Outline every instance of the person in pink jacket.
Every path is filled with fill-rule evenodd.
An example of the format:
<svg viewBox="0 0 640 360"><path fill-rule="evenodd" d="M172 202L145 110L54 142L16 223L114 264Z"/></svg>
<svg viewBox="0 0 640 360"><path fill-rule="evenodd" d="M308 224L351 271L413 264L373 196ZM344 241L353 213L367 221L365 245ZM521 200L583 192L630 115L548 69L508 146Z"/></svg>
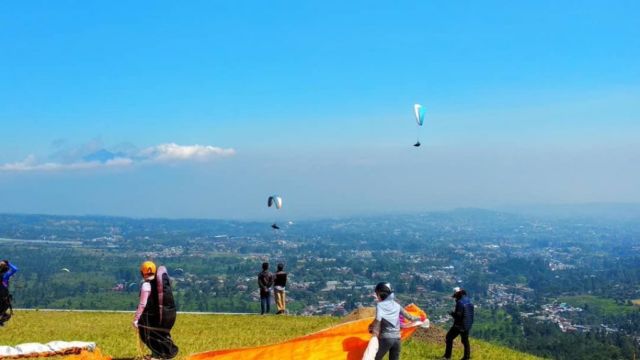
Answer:
<svg viewBox="0 0 640 360"><path fill-rule="evenodd" d="M163 327L160 318L160 311L158 291L158 287L156 279L156 265L150 261L145 261L141 267L141 274L144 280L141 286L139 302L132 325L137 329L141 340L152 351L152 359L172 359L178 354L178 348L173 341L170 334L170 328Z"/></svg>

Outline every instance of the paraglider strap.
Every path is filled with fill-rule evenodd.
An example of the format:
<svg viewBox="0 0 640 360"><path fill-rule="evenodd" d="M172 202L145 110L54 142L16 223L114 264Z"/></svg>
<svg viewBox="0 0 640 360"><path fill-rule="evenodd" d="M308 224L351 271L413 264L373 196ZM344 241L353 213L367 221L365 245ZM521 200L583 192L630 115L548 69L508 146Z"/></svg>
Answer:
<svg viewBox="0 0 640 360"><path fill-rule="evenodd" d="M157 287L158 295L159 315L160 323L161 325L163 320L164 304L164 282L163 284L164 278L163 280L165 273L166 275L166 270L167 269L162 266L158 269L157 276Z"/></svg>
<svg viewBox="0 0 640 360"><path fill-rule="evenodd" d="M170 333L171 330L169 329L162 328L149 326L138 324L138 327L141 328L153 331Z"/></svg>

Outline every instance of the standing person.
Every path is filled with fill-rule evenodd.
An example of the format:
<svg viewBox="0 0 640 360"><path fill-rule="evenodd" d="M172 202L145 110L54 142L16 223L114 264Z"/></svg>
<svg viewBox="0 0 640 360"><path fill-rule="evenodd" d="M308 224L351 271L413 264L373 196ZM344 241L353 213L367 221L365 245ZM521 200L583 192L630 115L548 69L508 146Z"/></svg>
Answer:
<svg viewBox="0 0 640 360"><path fill-rule="evenodd" d="M169 278L164 267L160 267L161 271L157 271L155 263L146 260L141 266L140 271L144 281L141 287L139 304L134 318L133 325L138 331L140 339L152 352L152 359L172 359L178 354L178 348L174 343L170 335L170 331L175 321L175 306L173 299Z"/></svg>
<svg viewBox="0 0 640 360"><path fill-rule="evenodd" d="M0 273L2 276L2 286L3 286L8 289L9 287L9 280L18 270L18 268L14 265L9 262L9 260L4 260L0 261Z"/></svg>
<svg viewBox="0 0 640 360"><path fill-rule="evenodd" d="M271 272L269 272L269 263L265 261L262 265L262 271L258 275L258 283L260 291L261 311L261 315L263 315L270 312L271 289L274 280Z"/></svg>
<svg viewBox="0 0 640 360"><path fill-rule="evenodd" d="M456 301L455 310L450 313L454 320L454 324L448 332L446 336L446 348L444 356L445 359L450 359L451 357L453 342L456 337L460 335L462 343L464 347L464 355L462 360L466 360L470 359L470 353L469 332L473 324L474 316L474 306L469 299L465 290L461 288L456 287L452 296Z"/></svg>
<svg viewBox="0 0 640 360"><path fill-rule="evenodd" d="M4 326L5 322L7 322L11 317L13 312L12 311L11 301L12 299L11 295L9 291L9 280L18 270L18 268L7 260L2 260L0 263L0 274L2 278L2 281L0 285L0 326Z"/></svg>
<svg viewBox="0 0 640 360"><path fill-rule="evenodd" d="M280 263L277 266L277 272L275 273L274 288L274 293L276 304L278 310L276 314L281 314L285 313L286 307L286 299L285 290L287 279L287 274L284 270L284 264Z"/></svg>
<svg viewBox="0 0 640 360"><path fill-rule="evenodd" d="M400 315L412 321L417 321L421 318L412 315L405 310L395 301L395 297L389 283L381 282L375 288L375 292L378 302L376 305L376 313L375 320L368 326L371 333L378 337L379 343L379 347L375 359L382 360L385 355L389 352L389 360L399 360L401 349L401 330Z"/></svg>

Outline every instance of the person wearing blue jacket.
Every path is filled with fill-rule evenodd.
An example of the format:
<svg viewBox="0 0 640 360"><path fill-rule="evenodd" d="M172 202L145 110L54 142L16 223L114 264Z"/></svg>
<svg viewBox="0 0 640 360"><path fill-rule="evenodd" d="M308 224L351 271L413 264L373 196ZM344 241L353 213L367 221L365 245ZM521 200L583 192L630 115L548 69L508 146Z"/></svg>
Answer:
<svg viewBox="0 0 640 360"><path fill-rule="evenodd" d="M7 260L4 260L0 261L0 274L2 277L2 286L3 286L8 289L9 287L9 280L18 270L18 268Z"/></svg>
<svg viewBox="0 0 640 360"><path fill-rule="evenodd" d="M11 318L12 314L11 300L11 296L9 292L9 280L18 270L18 268L7 260L2 260L0 263L0 275L2 280L0 286L0 326L4 326L5 323Z"/></svg>
<svg viewBox="0 0 640 360"><path fill-rule="evenodd" d="M449 312L454 321L453 325L446 335L446 349L443 357L446 359L451 359L452 348L454 339L459 335L464 347L464 355L462 360L466 360L470 359L470 352L469 333L473 324L474 316L474 306L471 302L464 289L456 287L452 296L456 301L455 311Z"/></svg>

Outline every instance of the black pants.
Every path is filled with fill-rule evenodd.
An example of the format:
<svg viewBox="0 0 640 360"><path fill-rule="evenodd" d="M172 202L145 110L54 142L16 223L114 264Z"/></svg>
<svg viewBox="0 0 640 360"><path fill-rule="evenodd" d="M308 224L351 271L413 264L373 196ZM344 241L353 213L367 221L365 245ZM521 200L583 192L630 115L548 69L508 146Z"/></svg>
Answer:
<svg viewBox="0 0 640 360"><path fill-rule="evenodd" d="M3 326L5 322L7 322L11 318L13 311L11 305L12 298L6 289L7 288L2 288L3 296L0 300L0 326ZM0 286L4 286L1 283Z"/></svg>
<svg viewBox="0 0 640 360"><path fill-rule="evenodd" d="M462 343L464 347L464 355L463 359L470 359L470 355L469 332L465 331L454 325L448 332L446 336L446 348L444 356L446 359L451 357L453 342L456 337L460 335Z"/></svg>
<svg viewBox="0 0 640 360"><path fill-rule="evenodd" d="M2 313L0 313L0 326L4 326L4 325L11 317L12 316L10 312L6 311Z"/></svg>
<svg viewBox="0 0 640 360"><path fill-rule="evenodd" d="M261 294L260 298L261 302L261 314L269 313L270 311L270 297L271 299L270 293L266 293L268 294Z"/></svg>
<svg viewBox="0 0 640 360"><path fill-rule="evenodd" d="M151 350L153 358L168 359L172 359L178 354L178 348L173 341L168 330L152 327L148 327L145 325L139 325L139 335L142 342Z"/></svg>
<svg viewBox="0 0 640 360"><path fill-rule="evenodd" d="M401 348L401 339L393 339L379 338L379 348L375 358L377 360L382 360L388 351L389 353L389 360L399 360L400 356Z"/></svg>

